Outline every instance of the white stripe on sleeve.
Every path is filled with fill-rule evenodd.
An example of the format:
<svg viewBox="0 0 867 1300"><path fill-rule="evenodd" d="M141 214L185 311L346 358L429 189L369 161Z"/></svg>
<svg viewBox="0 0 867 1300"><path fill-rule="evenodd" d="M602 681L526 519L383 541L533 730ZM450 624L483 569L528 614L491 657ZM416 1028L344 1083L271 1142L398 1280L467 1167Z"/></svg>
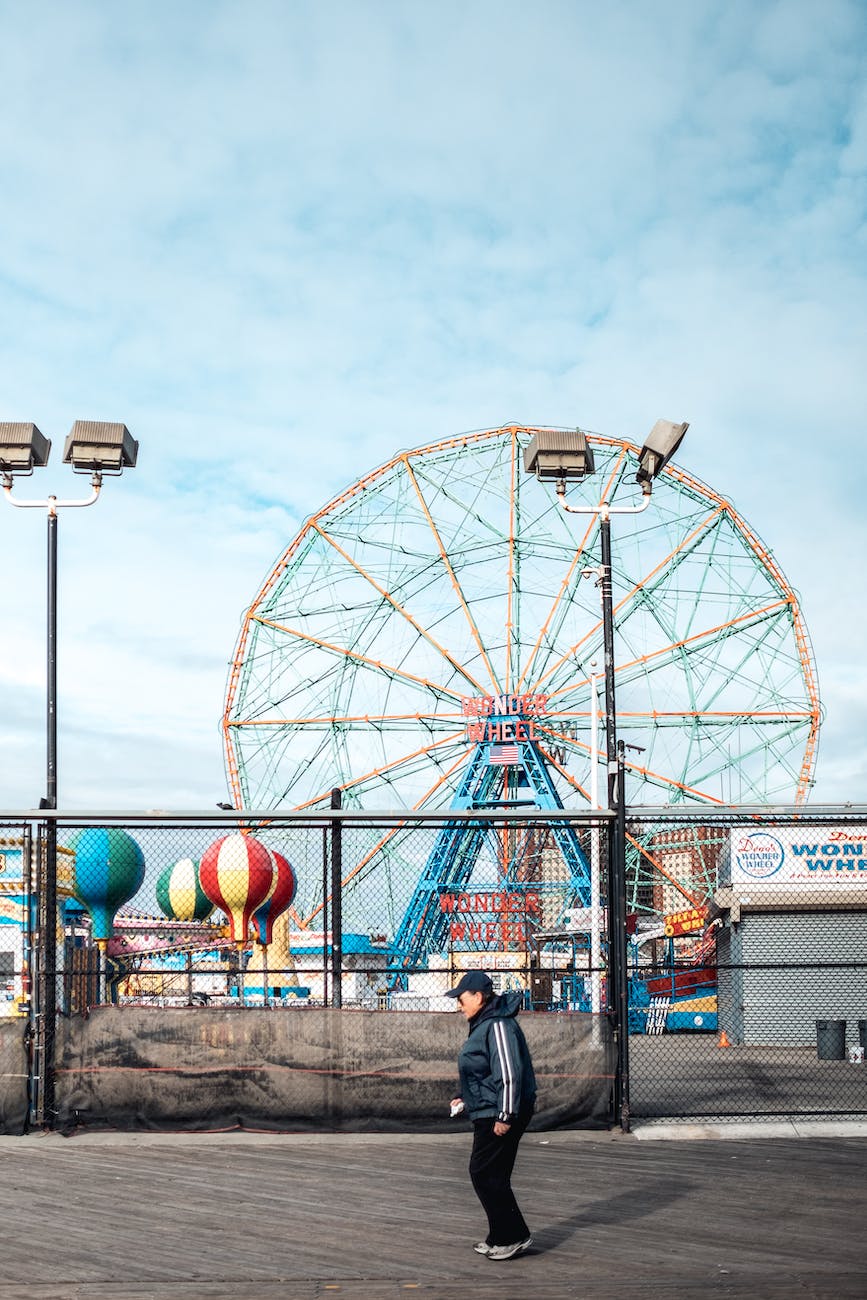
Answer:
<svg viewBox="0 0 867 1300"><path fill-rule="evenodd" d="M494 1037L498 1052L503 1080L503 1099L502 1114L515 1114L518 1108L516 1102L514 1069L508 1042L508 1038L501 1020L494 1020Z"/></svg>

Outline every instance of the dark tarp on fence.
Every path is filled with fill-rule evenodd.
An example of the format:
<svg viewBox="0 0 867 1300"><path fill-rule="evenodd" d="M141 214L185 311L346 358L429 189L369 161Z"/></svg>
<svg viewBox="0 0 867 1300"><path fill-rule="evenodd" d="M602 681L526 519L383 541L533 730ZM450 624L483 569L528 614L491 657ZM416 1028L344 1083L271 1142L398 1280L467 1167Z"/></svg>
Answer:
<svg viewBox="0 0 867 1300"><path fill-rule="evenodd" d="M59 1127L68 1130L89 1124L116 1128L212 1130L239 1127L268 1130L441 1131L455 1128L446 1111L456 1088L456 1059L467 1025L457 1013L310 1009L115 1008L106 1006L61 1022L58 1028L56 1093ZM613 1064L607 1020L584 1013L530 1013L520 1018L533 1054L539 1089L535 1127L606 1126Z"/></svg>
<svg viewBox="0 0 867 1300"><path fill-rule="evenodd" d="M29 1104L28 1093L28 1073L29 1065L26 1044L27 1021L19 1017L0 1020L0 1133L19 1135L26 1131Z"/></svg>

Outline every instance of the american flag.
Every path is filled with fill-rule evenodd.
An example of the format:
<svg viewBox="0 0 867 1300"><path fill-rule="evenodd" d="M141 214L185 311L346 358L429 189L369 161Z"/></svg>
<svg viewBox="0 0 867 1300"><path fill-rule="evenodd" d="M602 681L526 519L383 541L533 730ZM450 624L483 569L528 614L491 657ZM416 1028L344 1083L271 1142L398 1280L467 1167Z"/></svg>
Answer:
<svg viewBox="0 0 867 1300"><path fill-rule="evenodd" d="M506 745L492 746L490 750L489 759L489 765L500 765L507 766L520 764L520 755L518 745Z"/></svg>

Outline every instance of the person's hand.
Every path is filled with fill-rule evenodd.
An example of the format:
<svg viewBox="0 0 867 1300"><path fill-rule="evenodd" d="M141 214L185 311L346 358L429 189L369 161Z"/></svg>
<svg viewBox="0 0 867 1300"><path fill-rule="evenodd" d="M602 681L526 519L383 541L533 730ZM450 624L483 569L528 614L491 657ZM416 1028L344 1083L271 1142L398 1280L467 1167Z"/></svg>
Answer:
<svg viewBox="0 0 867 1300"><path fill-rule="evenodd" d="M496 1121L493 1129L494 1135L501 1137L506 1135L510 1129L510 1124L499 1121Z"/></svg>

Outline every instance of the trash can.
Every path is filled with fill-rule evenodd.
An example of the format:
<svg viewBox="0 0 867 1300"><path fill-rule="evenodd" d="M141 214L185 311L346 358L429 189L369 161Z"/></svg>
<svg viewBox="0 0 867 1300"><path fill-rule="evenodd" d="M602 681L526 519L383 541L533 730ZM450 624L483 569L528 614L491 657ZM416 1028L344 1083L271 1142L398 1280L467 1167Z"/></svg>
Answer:
<svg viewBox="0 0 867 1300"><path fill-rule="evenodd" d="M865 1049L865 1054L867 1054L867 1019L859 1019L857 1022L860 1046Z"/></svg>
<svg viewBox="0 0 867 1300"><path fill-rule="evenodd" d="M846 1021L842 1019L816 1019L817 1050L818 1060L844 1060L846 1055Z"/></svg>

